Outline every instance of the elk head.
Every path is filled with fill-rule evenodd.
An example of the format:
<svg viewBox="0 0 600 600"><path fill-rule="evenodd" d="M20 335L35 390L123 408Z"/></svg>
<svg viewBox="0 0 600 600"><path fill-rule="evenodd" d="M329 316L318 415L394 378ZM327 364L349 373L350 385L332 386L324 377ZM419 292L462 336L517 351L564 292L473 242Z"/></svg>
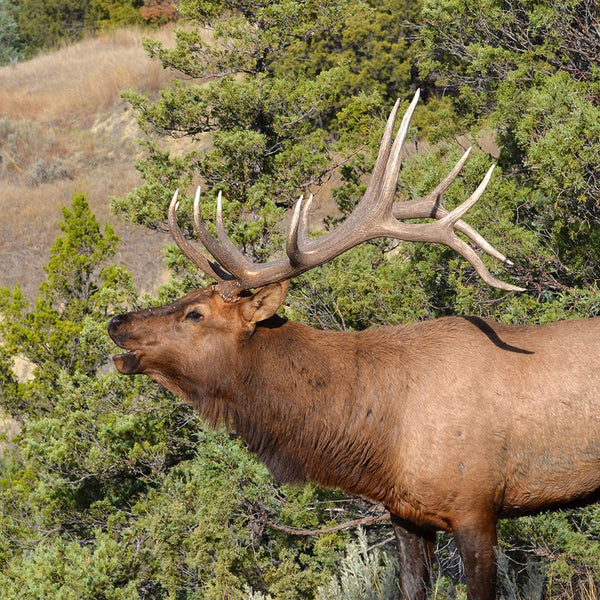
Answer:
<svg viewBox="0 0 600 600"><path fill-rule="evenodd" d="M235 359L237 345L252 334L257 323L271 318L285 299L288 281L263 287L253 294L240 292L234 302L225 300L214 286L195 291L172 303L161 307L151 308L114 317L109 321L109 332L114 342L129 352L112 357L120 373L129 375L143 373L177 394L197 396L200 390L189 390L185 385L186 375L194 375L194 365L210 363L220 364L221 369L212 369L214 376L214 387L218 387L230 365Z"/></svg>

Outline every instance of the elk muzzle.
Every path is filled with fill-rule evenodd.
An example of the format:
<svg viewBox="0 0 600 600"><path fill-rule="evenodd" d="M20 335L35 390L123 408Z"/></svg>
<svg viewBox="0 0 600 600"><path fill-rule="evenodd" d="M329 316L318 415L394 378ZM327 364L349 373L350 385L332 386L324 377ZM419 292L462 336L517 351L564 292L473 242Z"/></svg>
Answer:
<svg viewBox="0 0 600 600"><path fill-rule="evenodd" d="M116 345L128 351L126 353L114 355L112 359L116 367L122 374L131 375L141 372L141 364L138 350L128 348L131 341L127 331L127 326L130 320L130 314L114 316L108 323L108 332L111 338Z"/></svg>

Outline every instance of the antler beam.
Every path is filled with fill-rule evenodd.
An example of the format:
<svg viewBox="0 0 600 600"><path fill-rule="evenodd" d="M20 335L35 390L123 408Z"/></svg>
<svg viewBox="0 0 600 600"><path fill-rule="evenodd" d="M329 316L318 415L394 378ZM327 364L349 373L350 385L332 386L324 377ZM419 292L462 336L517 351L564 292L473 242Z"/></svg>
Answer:
<svg viewBox="0 0 600 600"><path fill-rule="evenodd" d="M308 235L308 216L313 196L304 201L303 196L297 201L286 243L286 257L269 263L252 263L233 244L227 234L223 223L221 194L219 193L217 209L217 239L209 234L200 213L200 188L197 189L194 205L194 220L199 240L213 257L214 261L186 240L177 224L178 192L174 195L169 211L169 225L176 242L186 256L205 273L217 280L217 289L225 299L234 300L242 291L289 279L333 259L356 245L375 238L388 237L400 240L439 243L452 248L470 263L482 279L491 286L509 291L524 291L519 287L499 280L490 273L475 250L455 234L461 232L483 251L508 265L513 264L462 219L484 192L493 172L493 165L478 187L468 199L450 212L440 206L440 197L455 180L467 159L471 149L467 150L448 175L431 193L421 199L405 202L395 202L397 181L401 163L401 152L419 96L418 90L403 118L395 140L392 133L401 101L397 101L388 119L373 172L365 193L352 213L334 231L313 240ZM404 219L431 218L436 220L424 223L404 223Z"/></svg>

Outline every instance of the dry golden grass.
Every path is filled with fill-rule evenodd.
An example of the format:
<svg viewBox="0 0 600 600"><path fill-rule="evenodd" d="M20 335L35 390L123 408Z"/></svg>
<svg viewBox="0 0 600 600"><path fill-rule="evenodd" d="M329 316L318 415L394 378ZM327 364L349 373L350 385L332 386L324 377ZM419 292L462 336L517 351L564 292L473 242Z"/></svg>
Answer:
<svg viewBox="0 0 600 600"><path fill-rule="evenodd" d="M164 283L164 269L161 258L161 249L169 237L164 233L154 232L122 222L109 214L108 201L109 196L123 194L139 183L139 178L132 166L126 167L120 164L113 164L91 170L72 180L64 180L36 186L13 184L3 186L0 201L3 213L0 229L0 285L12 287L18 284L30 299L35 297L39 283L46 277L43 268L47 262L51 246L60 232L58 221L62 219L62 206L69 206L74 192L86 193L91 206L101 223L110 222L121 239L116 261L127 266L131 271L140 291L154 292L159 284Z"/></svg>
<svg viewBox="0 0 600 600"><path fill-rule="evenodd" d="M62 218L61 207L69 204L74 193L86 193L91 206L101 220L110 220L122 239L118 261L131 269L140 289L153 292L163 276L160 248L168 237L120 222L110 216L108 207L110 196L124 196L141 182L133 166L139 147L134 143L139 134L134 115L119 96L124 89L135 89L151 95L168 83L171 76L159 62L149 60L141 46L141 31L127 29L82 42L13 66L0 68L0 207L2 214L0 225L0 285L20 285L29 297L33 298L44 275L43 267L47 261L50 249L59 231L57 222ZM173 40L173 29L165 28L151 34L167 45Z"/></svg>
<svg viewBox="0 0 600 600"><path fill-rule="evenodd" d="M159 62L149 60L142 47L142 31L135 29L123 29L101 37L88 39L84 41L35 58L30 61L0 68L0 114L7 114L16 119L22 118L55 124L63 123L69 125L75 121L92 123L98 112L112 109L122 90L133 87L148 93L159 89L169 80L170 75ZM170 27L155 31L149 36L168 44L174 35Z"/></svg>

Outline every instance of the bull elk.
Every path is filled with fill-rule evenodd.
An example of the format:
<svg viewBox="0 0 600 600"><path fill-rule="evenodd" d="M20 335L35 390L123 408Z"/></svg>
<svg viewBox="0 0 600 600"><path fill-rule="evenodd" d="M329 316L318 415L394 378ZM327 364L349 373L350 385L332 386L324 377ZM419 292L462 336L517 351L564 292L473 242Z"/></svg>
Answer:
<svg viewBox="0 0 600 600"><path fill-rule="evenodd" d="M502 325L475 317L453 317L358 332L321 331L275 315L285 298L289 279L326 262L365 240L381 237L446 244L462 255L488 284L506 290L522 290L493 277L472 247L455 234L460 231L482 250L506 263L507 259L461 219L483 193L493 169L465 202L449 213L439 205L439 198L455 179L468 156L468 150L444 180L429 195L414 201L394 202L402 148L418 93L405 115L395 140L393 130L399 104L391 112L368 188L352 214L332 232L314 239L308 236L309 201L298 200L288 233L285 258L262 264L250 263L225 234L219 197L216 238L210 236L200 215L198 192L194 212L197 234L212 258L185 239L176 222L177 193L169 208L169 226L183 254L217 282L167 305L113 317L108 325L111 338L127 352L112 358L122 374L144 374L194 405L212 425L225 423L242 438L281 482L297 482L308 479L383 503L391 514L401 564L399 588L402 598L421 599L427 594L436 530L451 532L464 563L469 600L491 600L495 594L495 556L497 519L535 513L543 509L591 502L600 489L600 320L593 319L534 326ZM427 217L427 222L404 222Z"/></svg>

